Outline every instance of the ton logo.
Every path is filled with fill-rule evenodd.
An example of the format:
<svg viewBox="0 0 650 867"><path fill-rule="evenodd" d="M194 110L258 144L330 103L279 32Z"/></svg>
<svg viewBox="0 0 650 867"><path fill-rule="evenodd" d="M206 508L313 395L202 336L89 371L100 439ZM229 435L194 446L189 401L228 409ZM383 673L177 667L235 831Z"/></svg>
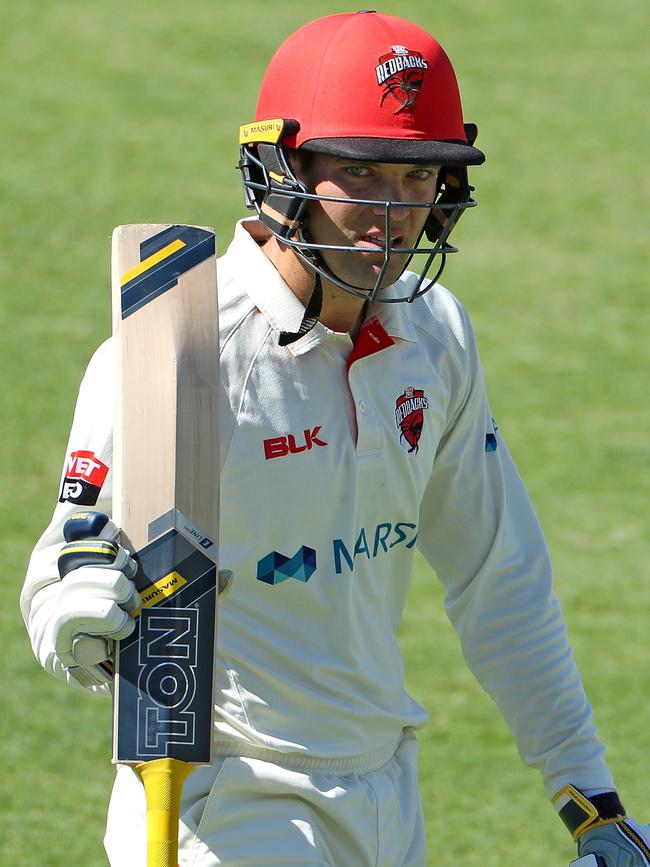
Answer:
<svg viewBox="0 0 650 867"><path fill-rule="evenodd" d="M198 633L198 609L168 609L158 614L154 608L141 610L138 691L138 744L141 753L156 756L166 755L166 744L173 743L190 745L194 742L196 713L191 709L196 692L196 676Z"/></svg>

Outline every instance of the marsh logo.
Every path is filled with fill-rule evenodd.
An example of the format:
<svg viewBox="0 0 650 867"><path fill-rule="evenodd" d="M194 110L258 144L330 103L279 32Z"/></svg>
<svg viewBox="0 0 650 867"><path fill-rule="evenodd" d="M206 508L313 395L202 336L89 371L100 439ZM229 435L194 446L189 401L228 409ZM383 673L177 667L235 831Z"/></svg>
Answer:
<svg viewBox="0 0 650 867"><path fill-rule="evenodd" d="M269 553L257 563L257 580L272 585L276 585L285 581L289 578L293 578L304 583L308 581L316 570L316 550L303 545L293 557L288 557L276 551Z"/></svg>
<svg viewBox="0 0 650 867"><path fill-rule="evenodd" d="M349 546L341 538L333 540L333 549L334 565L336 574L340 574L346 569L353 573L356 560L360 558L369 561L387 554L391 549L400 546L410 549L414 547L417 541L417 524L409 522L399 522L393 523L388 522L379 524L372 530L361 529L354 543Z"/></svg>
<svg viewBox="0 0 650 867"><path fill-rule="evenodd" d="M392 549L400 547L412 549L417 541L417 523L399 521L394 523L390 522L380 523L371 529L361 528L355 539L336 538L332 540L332 559L335 573L353 572L358 558L370 561L388 554ZM304 583L308 582L316 570L317 551L303 545L291 559L275 550L258 561L256 579L273 586L292 578Z"/></svg>

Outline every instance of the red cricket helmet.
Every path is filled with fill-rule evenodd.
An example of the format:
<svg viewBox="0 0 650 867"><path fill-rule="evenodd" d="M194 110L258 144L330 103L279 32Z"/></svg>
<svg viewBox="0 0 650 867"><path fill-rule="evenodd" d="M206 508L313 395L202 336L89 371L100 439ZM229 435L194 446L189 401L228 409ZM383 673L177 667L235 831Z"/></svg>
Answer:
<svg viewBox="0 0 650 867"><path fill-rule="evenodd" d="M485 158L483 153L469 144L463 122L460 94L452 65L438 42L423 28L400 18L369 11L328 16L307 24L288 37L275 53L268 67L260 90L256 113L256 121L290 117L300 123L297 131L282 138L282 145L380 162L423 162L448 165L481 164Z"/></svg>
<svg viewBox="0 0 650 867"><path fill-rule="evenodd" d="M475 205L467 177L467 166L483 163L485 155L473 145L477 130L473 124L464 124L458 84L450 61L438 42L425 30L401 18L368 11L327 16L308 23L287 38L272 57L261 86L255 120L240 127L241 162L246 203L276 236L316 273L315 289L299 333L280 338L287 343L312 327L320 309L320 276L365 299L384 301L411 301L428 290L443 270L446 254L457 250L446 240L464 210ZM383 268L371 290L350 286L330 270L323 259L328 248L309 236L307 223L310 203L320 200L294 172L287 149L314 151L357 160L441 166L435 200L426 203L380 202L364 199L346 199L347 204L384 206L387 238ZM393 208L406 205L430 210L423 232L430 241L398 252L426 256L418 278L405 295L382 294L382 282L391 256L390 229ZM434 279L424 283L436 255L442 260ZM349 253L359 255L360 249L350 246Z"/></svg>

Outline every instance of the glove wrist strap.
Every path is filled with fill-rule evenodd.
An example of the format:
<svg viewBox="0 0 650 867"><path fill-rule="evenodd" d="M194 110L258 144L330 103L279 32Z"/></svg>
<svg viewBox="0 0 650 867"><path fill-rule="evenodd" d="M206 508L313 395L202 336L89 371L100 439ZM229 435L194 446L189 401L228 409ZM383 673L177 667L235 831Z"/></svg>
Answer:
<svg viewBox="0 0 650 867"><path fill-rule="evenodd" d="M607 792L588 798L572 785L568 785L558 792L552 800L562 820L575 840L588 830L610 823L622 822L627 816L616 792Z"/></svg>

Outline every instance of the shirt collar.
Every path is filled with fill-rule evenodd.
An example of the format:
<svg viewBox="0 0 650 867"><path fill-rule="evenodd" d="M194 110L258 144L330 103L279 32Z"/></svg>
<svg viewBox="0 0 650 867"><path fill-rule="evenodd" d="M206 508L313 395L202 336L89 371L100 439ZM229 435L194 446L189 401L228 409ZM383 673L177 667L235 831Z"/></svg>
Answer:
<svg viewBox="0 0 650 867"><path fill-rule="evenodd" d="M294 294L270 260L261 249L261 245L270 235L267 229L256 217L241 220L237 223L233 240L228 250L228 256L232 253L236 255L234 266L237 270L238 277L243 277L246 289L251 299L278 335L283 331L293 332L298 330L306 308ZM311 331L286 347L291 353L297 356L302 354L331 337L334 333L318 321Z"/></svg>
<svg viewBox="0 0 650 867"><path fill-rule="evenodd" d="M235 267L239 276L244 277L247 293L278 335L283 331L296 331L301 323L305 308L261 249L261 244L271 235L265 227L255 216L238 221L233 240L228 250L236 255ZM416 334L411 318L414 305L406 302L391 303L373 302L369 307L366 319L375 316L390 337L415 342ZM319 322L306 335L286 347L295 355L300 355L333 336L342 337ZM397 296L409 294L408 284L418 277L414 274L407 272L388 290Z"/></svg>
<svg viewBox="0 0 650 867"><path fill-rule="evenodd" d="M390 337L413 342L417 341L416 331L412 321L412 316L417 307L405 301L392 303L378 302L370 303L366 319L372 316L377 317L385 331ZM395 290L395 294L404 295L408 294L408 286L405 281L410 281L410 277L417 279L417 275L407 272L390 288Z"/></svg>

